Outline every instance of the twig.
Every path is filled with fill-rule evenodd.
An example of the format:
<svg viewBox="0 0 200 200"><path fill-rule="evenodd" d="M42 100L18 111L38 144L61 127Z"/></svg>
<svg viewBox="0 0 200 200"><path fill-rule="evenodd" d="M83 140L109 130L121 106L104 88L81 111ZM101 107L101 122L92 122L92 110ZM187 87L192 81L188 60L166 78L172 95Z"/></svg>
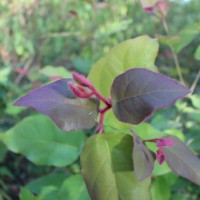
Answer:
<svg viewBox="0 0 200 200"><path fill-rule="evenodd" d="M29 59L25 64L23 68L25 70L29 70L34 60L34 57L33 57ZM15 80L15 82L14 80L15 84L19 84L22 79L25 75L23 74L19 74Z"/></svg>
<svg viewBox="0 0 200 200"><path fill-rule="evenodd" d="M169 46L174 60L176 68L178 73L179 79L183 84L185 84L182 74L180 65L178 59L177 54L176 54L172 45Z"/></svg>
<svg viewBox="0 0 200 200"><path fill-rule="evenodd" d="M95 133L104 133L104 125L103 127L104 120L104 116L107 111L111 108L111 103L110 105L106 105L104 108L99 110L100 118L99 124L98 125L95 131Z"/></svg>
<svg viewBox="0 0 200 200"><path fill-rule="evenodd" d="M171 52L174 60L177 71L179 78L180 81L184 84L185 84L182 74L181 69L179 62L178 57L175 51L173 46L171 45L169 45L170 49ZM162 18L162 22L166 33L167 35L168 37L169 35L169 29L168 25L164 16Z"/></svg>
<svg viewBox="0 0 200 200"><path fill-rule="evenodd" d="M200 79L200 69L199 71L190 89L192 92L193 92L196 87L198 82Z"/></svg>

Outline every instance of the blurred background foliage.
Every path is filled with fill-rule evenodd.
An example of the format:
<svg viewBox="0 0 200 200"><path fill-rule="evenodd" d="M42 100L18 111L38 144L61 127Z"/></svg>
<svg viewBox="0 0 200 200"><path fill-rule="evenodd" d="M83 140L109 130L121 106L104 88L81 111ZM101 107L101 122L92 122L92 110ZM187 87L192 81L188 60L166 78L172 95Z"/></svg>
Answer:
<svg viewBox="0 0 200 200"><path fill-rule="evenodd" d="M145 34L158 38L160 45L159 53L156 64L161 72L171 77L179 79L169 47L171 44L178 56L183 76L187 86L191 86L200 68L200 14L199 10L200 4L198 0L183 1L179 0L170 1L170 8L167 18L170 36L166 36L163 26L159 19L144 12L139 1L129 0L54 0L0 0L0 135L19 122L26 116L31 114L33 110L13 107L12 104L15 99L30 90L50 81L63 77L70 77L70 70L76 70L86 76L95 62L104 55L115 45L121 41ZM31 192L39 194L37 183L32 180L45 175L52 181L43 177L39 181L41 188L47 187L48 191L52 189L48 184L58 187L64 182L63 174L67 176L80 173L79 161L72 162L68 167L58 168L47 166L36 166L21 155L10 152L4 144L0 142L0 199L13 200L18 200L20 192L20 200L35 199ZM137 128L139 133L145 131L152 134L159 131L178 135L200 156L200 85L197 84L194 94L184 101L180 101L172 109L157 112L153 119ZM199 187L173 174L164 166L160 171L155 172L152 185L152 200L200 200L200 192ZM43 190L42 197L48 200L47 190ZM28 184L27 188L20 189ZM88 130L87 134L92 133ZM52 178L55 174L58 176Z"/></svg>

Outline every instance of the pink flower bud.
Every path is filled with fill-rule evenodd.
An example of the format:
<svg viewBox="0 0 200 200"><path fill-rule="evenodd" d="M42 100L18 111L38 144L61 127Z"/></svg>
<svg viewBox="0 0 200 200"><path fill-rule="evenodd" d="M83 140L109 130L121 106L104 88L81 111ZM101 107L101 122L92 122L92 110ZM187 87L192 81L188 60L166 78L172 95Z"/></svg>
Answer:
<svg viewBox="0 0 200 200"><path fill-rule="evenodd" d="M75 95L80 98L90 98L93 94L93 92L90 92L86 90L87 89L79 85L76 85L72 82L71 82L68 84L70 88Z"/></svg>
<svg viewBox="0 0 200 200"><path fill-rule="evenodd" d="M169 6L170 6L168 2L162 1L158 1L155 3L154 3L155 1L149 1L151 2L144 0L140 0L141 2L142 7L144 11L145 12L149 14L151 14L156 15L156 16L161 18L166 16L169 10Z"/></svg>
<svg viewBox="0 0 200 200"><path fill-rule="evenodd" d="M163 149L161 146L157 151L156 158L159 164L162 165L163 163L164 161L165 163L166 158L164 154Z"/></svg>
<svg viewBox="0 0 200 200"><path fill-rule="evenodd" d="M75 72L72 72L72 75L75 81L79 83L81 85L86 87L91 88L93 87L91 82L90 81L85 78L87 77L83 77L85 76L79 74Z"/></svg>
<svg viewBox="0 0 200 200"><path fill-rule="evenodd" d="M169 6L170 6L168 2L160 1L159 1L155 4L155 8L164 16L166 16L169 10Z"/></svg>
<svg viewBox="0 0 200 200"><path fill-rule="evenodd" d="M71 82L68 84L70 88L75 95L79 97L80 96L80 92L78 88L77 90L77 87L73 84L75 83Z"/></svg>
<svg viewBox="0 0 200 200"><path fill-rule="evenodd" d="M148 6L150 7L145 7L143 8L146 13L153 13L154 9L154 6Z"/></svg>
<svg viewBox="0 0 200 200"><path fill-rule="evenodd" d="M156 153L156 158L158 162L161 165L164 161L165 163L166 158L164 154L163 147L168 146L173 146L174 144L174 142L173 141L169 139L159 138L153 138L155 139L145 140L148 142L155 142L157 147L158 147L157 154Z"/></svg>

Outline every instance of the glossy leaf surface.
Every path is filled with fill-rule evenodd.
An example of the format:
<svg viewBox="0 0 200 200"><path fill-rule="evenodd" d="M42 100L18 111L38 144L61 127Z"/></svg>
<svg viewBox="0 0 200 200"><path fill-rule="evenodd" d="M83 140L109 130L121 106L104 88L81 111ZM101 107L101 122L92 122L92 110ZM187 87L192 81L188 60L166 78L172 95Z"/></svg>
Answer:
<svg viewBox="0 0 200 200"><path fill-rule="evenodd" d="M25 188L21 188L19 196L20 198L20 200L45 200L39 197L34 196L29 190Z"/></svg>
<svg viewBox="0 0 200 200"><path fill-rule="evenodd" d="M132 156L133 144L133 139L131 135L117 134L110 133L106 134L101 134L93 136L87 140L82 155L81 154L82 173L88 189L88 191L92 200L106 200L110 199L115 200L139 200L149 200L150 196L149 189L150 179L148 178L143 181L137 181L134 175L133 168Z"/></svg>
<svg viewBox="0 0 200 200"><path fill-rule="evenodd" d="M176 102L179 98L183 98L191 91L176 81L163 75L147 70L148 69L134 68L136 69L131 69L124 73L120 75L114 80L111 90L112 106L114 113L119 120L125 122L133 124L137 124L143 121L147 117L151 115L154 110L158 109L165 108L170 106Z"/></svg>
<svg viewBox="0 0 200 200"><path fill-rule="evenodd" d="M47 118L43 116L35 116L33 117L29 117L23 120L15 126L2 135L2 139L7 148L12 151L16 153L20 153L24 155L28 159L36 164L41 165L51 165L59 167L69 165L75 161L79 156L83 145L85 141L85 137L84 133L80 132L73 132L67 134L59 129Z"/></svg>
<svg viewBox="0 0 200 200"><path fill-rule="evenodd" d="M89 99L85 99L77 98L75 96L72 92L68 85L69 82L72 82L72 79L61 79L61 80L48 84L44 86L31 91L26 95L17 100L14 105L17 106L26 106L31 107L44 114L50 117L56 124L60 128L65 131L75 130L90 129L95 125L97 116L98 115L99 101L93 98Z"/></svg>
<svg viewBox="0 0 200 200"><path fill-rule="evenodd" d="M59 189L54 199L65 200L67 199L72 200L90 200L89 193L88 195L87 189L82 177L79 175L75 175L65 180L61 187Z"/></svg>
<svg viewBox="0 0 200 200"><path fill-rule="evenodd" d="M134 173L135 175L138 180L142 180L149 176L151 176L152 170L153 172L154 163L154 159L151 152L149 150L142 142L134 132L132 130L134 141L133 155Z"/></svg>
<svg viewBox="0 0 200 200"><path fill-rule="evenodd" d="M66 173L58 172L58 173L42 176L33 180L26 185L26 189L27 187L31 192L35 194L39 194L41 192L42 188L47 187L51 187L60 188L62 184L68 176Z"/></svg>
<svg viewBox="0 0 200 200"><path fill-rule="evenodd" d="M89 194L88 194L86 186L81 175L73 175L68 178L59 186L47 185L46 187L42 187L42 189L39 195L43 200L84 200L90 200Z"/></svg>
<svg viewBox="0 0 200 200"><path fill-rule="evenodd" d="M132 68L137 67L142 67L147 68L153 70L157 70L154 64L155 59L157 55L158 49L158 43L156 39L153 39L147 36L141 36L136 38L125 41L117 45L94 65L91 70L89 74L89 79L100 92L106 97L110 96L110 88L115 77L120 74Z"/></svg>
<svg viewBox="0 0 200 200"><path fill-rule="evenodd" d="M164 151L164 153L166 156L166 161L169 166L174 172L183 177L199 185L200 185L200 159L192 153L192 151L187 147L188 146L176 137L174 136L168 136L164 138L166 138L172 140L176 144L173 146L167 147L163 147Z"/></svg>

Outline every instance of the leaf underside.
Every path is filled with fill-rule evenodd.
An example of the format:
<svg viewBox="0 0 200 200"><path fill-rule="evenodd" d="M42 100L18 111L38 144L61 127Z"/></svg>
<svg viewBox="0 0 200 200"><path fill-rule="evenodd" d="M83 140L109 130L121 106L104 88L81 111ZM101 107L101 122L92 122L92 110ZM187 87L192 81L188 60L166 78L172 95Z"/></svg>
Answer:
<svg viewBox="0 0 200 200"><path fill-rule="evenodd" d="M129 70L115 78L111 90L112 105L113 111L116 116L120 121L129 123L133 124L137 124L141 122L150 115L157 109L165 108L170 106L175 103L178 99L182 98L188 94L190 90L176 81L161 74L153 72L143 68L135 68Z"/></svg>
<svg viewBox="0 0 200 200"><path fill-rule="evenodd" d="M164 138L172 140L175 144L174 146L164 147L163 146L164 152L164 153L166 156L166 161L169 166L174 172L183 177L197 184L198 185L200 185L200 159L188 148L186 144L181 141L181 140L174 136L167 136Z"/></svg>
<svg viewBox="0 0 200 200"><path fill-rule="evenodd" d="M143 180L147 177L150 176L153 170L154 164L154 159L151 152L150 151L142 142L134 132L132 130L134 142L133 155L134 173L137 179L139 180Z"/></svg>
<svg viewBox="0 0 200 200"><path fill-rule="evenodd" d="M19 99L13 104L16 106L26 106L31 107L40 112L46 115L53 120L58 127L65 131L88 129L92 128L96 123L96 119L98 114L99 100L94 98L86 99L77 98L72 92L68 85L69 82L73 82L73 79L62 79L55 82L46 85L31 91L27 94Z"/></svg>

